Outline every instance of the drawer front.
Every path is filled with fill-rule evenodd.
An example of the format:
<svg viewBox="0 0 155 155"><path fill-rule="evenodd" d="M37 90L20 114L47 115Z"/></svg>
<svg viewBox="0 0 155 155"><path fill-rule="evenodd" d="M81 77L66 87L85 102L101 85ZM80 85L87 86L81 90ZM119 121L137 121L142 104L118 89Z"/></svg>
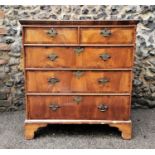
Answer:
<svg viewBox="0 0 155 155"><path fill-rule="evenodd" d="M128 120L130 116L129 117L130 109L130 97L128 96L29 96L27 97L28 111L29 111L28 116L29 119L81 119L100 120Z"/></svg>
<svg viewBox="0 0 155 155"><path fill-rule="evenodd" d="M26 75L27 77L26 87L28 92L62 92L66 93L71 92L91 92L89 93L96 92L118 92L116 93L121 92L127 93L125 92L130 92L131 86L131 77L132 75L130 71L87 71L83 72L79 71L27 71Z"/></svg>
<svg viewBox="0 0 155 155"><path fill-rule="evenodd" d="M69 44L73 44L77 43L77 29L75 28L36 28L36 27L34 28L30 27L32 28L27 28L26 27L25 32L24 36L25 35L24 41L25 43L29 43L38 44L36 43L43 44L49 43L54 44L63 44L67 43Z"/></svg>
<svg viewBox="0 0 155 155"><path fill-rule="evenodd" d="M130 44L134 43L134 32L135 32L134 28L113 28L107 27L109 28L82 28L81 31L81 43L86 44L90 44L88 43L95 44Z"/></svg>
<svg viewBox="0 0 155 155"><path fill-rule="evenodd" d="M76 47L29 47L25 47L26 59L26 67L31 68L29 67L42 68L46 68L50 67L55 68L67 68L65 67L72 68L104 68L108 69L117 68L128 68L132 67L133 59L133 47L111 47L113 48L107 47L80 47L82 48Z"/></svg>

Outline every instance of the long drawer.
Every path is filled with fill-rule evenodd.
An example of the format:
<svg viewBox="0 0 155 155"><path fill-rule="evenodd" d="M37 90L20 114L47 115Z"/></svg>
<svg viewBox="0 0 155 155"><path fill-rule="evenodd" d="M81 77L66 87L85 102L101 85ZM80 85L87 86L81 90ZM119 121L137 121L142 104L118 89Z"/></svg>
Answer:
<svg viewBox="0 0 155 155"><path fill-rule="evenodd" d="M30 27L25 29L25 37L24 41L25 43L40 44L49 44L47 43L54 44L73 44L77 43L78 39L77 34L77 28L42 28Z"/></svg>
<svg viewBox="0 0 155 155"><path fill-rule="evenodd" d="M130 116L130 96L76 96L72 95L74 96L28 96L27 98L28 116L29 119L73 119L104 120L128 120Z"/></svg>
<svg viewBox="0 0 155 155"><path fill-rule="evenodd" d="M38 68L74 68L104 68L108 69L117 68L130 68L132 67L133 59L133 47L25 47L26 61L26 67L31 68L31 67ZM125 59L127 61L121 61Z"/></svg>
<svg viewBox="0 0 155 155"><path fill-rule="evenodd" d="M26 74L27 79L26 84L26 88L28 92L62 92L66 93L83 92L83 93L87 92L91 93L96 92L109 92L113 93L117 92L117 93L121 92L123 93L130 92L131 88L131 83L132 75L131 71L27 71Z"/></svg>
<svg viewBox="0 0 155 155"><path fill-rule="evenodd" d="M109 27L105 28L82 28L81 31L81 43L84 44L133 44L134 42L134 37L135 29L133 28L114 27L113 28Z"/></svg>

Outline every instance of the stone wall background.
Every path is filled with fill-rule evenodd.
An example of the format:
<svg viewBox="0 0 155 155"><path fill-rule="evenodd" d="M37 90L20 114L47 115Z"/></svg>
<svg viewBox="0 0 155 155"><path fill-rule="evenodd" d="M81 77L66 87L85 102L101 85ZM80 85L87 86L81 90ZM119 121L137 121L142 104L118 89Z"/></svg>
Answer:
<svg viewBox="0 0 155 155"><path fill-rule="evenodd" d="M23 109L24 101L24 85L22 53L21 27L18 20L21 19L32 19L65 20L101 20L118 19L122 20L129 19L136 19L140 20L137 29L137 43L135 59L135 65L134 70L135 76L133 82L133 100L132 104L133 108L151 108L155 107L155 6L93 6L86 6L82 5L76 6L25 6L6 6L8 5L2 6L1 4L0 9L0 111L6 111L19 110Z"/></svg>

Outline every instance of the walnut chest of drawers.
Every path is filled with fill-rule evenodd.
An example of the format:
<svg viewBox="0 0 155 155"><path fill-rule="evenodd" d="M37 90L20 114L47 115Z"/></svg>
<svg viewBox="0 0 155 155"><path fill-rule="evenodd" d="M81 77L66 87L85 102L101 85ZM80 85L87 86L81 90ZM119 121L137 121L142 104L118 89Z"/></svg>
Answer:
<svg viewBox="0 0 155 155"><path fill-rule="evenodd" d="M21 20L23 36L24 62L25 84L26 116L25 125L25 139L32 139L37 128L44 127L48 124L107 124L112 127L116 127L121 131L123 139L131 139L132 129L132 123L130 117L132 82L133 75L132 71L134 56L136 29L137 21L65 21L41 21Z"/></svg>

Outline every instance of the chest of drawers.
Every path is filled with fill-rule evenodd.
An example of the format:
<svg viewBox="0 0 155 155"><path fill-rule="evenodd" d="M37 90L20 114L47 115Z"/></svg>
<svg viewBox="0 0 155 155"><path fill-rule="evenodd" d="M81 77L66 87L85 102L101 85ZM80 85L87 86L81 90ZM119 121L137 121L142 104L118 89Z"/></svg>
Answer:
<svg viewBox="0 0 155 155"><path fill-rule="evenodd" d="M132 125L130 117L132 82L133 75L132 71L134 56L135 45L136 27L137 21L55 21L41 21L21 20L23 36L24 62L25 84L26 116L25 125L25 139L33 139L35 131L40 127L44 127L48 124L107 124L112 127L116 127L121 131L123 139L131 139L132 129Z"/></svg>

